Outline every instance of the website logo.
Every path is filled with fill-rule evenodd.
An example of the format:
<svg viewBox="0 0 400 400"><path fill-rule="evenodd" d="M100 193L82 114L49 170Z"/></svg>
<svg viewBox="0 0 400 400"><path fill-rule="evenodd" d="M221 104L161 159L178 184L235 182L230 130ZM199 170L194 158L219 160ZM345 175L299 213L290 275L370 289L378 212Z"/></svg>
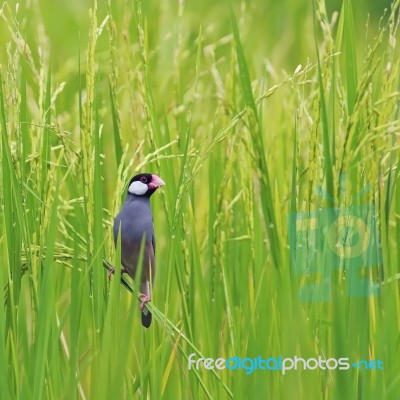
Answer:
<svg viewBox="0 0 400 400"><path fill-rule="evenodd" d="M263 358L260 356L253 358L241 358L237 356L231 357L227 359L223 358L197 358L197 354L193 353L188 356L188 369L203 369L211 370L216 369L220 370L227 369L232 371L237 370L243 370L248 376L257 370L280 371L283 376L289 371L306 370L347 370L351 369L370 370L384 370L382 360L360 360L352 363L347 357L326 359L322 357L305 359L300 357L294 356L293 358L275 357Z"/></svg>
<svg viewBox="0 0 400 400"><path fill-rule="evenodd" d="M353 197L349 206L337 207L290 213L288 220L289 226L289 238L292 270L300 279L299 297L302 302L326 302L332 300L332 280L334 271L341 271L346 280L348 297L365 297L380 294L380 285L376 280L379 275L382 265L381 246L377 226L375 208L373 204L353 204L369 190L368 185ZM318 194L333 202L331 196L319 188Z"/></svg>

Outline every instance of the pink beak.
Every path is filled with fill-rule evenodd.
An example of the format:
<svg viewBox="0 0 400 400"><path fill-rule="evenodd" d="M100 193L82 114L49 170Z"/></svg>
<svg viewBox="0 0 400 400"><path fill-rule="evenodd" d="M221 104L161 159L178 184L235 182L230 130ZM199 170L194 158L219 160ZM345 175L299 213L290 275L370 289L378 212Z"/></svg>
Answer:
<svg viewBox="0 0 400 400"><path fill-rule="evenodd" d="M156 175L152 175L152 179L150 183L148 185L149 189L155 189L161 186L164 186L165 184L165 183L161 178Z"/></svg>

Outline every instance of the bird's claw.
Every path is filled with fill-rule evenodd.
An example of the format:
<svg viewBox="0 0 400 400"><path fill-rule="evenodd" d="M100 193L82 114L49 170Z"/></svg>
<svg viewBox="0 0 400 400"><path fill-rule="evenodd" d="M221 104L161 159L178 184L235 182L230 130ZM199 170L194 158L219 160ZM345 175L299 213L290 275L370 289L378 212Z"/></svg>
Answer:
<svg viewBox="0 0 400 400"><path fill-rule="evenodd" d="M115 267L110 267L108 271L108 280L110 281L114 275L115 271Z"/></svg>
<svg viewBox="0 0 400 400"><path fill-rule="evenodd" d="M140 297L141 302L140 307L140 308L142 312L144 308L146 303L148 303L150 300L150 296L143 294L141 294Z"/></svg>
<svg viewBox="0 0 400 400"><path fill-rule="evenodd" d="M111 280L115 273L115 267L110 267L108 271L108 279ZM122 268L121 271L121 276L125 273L127 273L127 270L124 268Z"/></svg>

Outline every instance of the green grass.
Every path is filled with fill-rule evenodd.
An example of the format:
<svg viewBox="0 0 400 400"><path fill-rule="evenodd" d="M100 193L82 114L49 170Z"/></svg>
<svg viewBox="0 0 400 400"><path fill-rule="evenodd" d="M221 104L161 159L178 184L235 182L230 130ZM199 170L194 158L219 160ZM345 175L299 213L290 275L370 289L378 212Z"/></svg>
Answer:
<svg viewBox="0 0 400 400"><path fill-rule="evenodd" d="M387 2L388 11L349 0L336 2L290 0L286 2L76 2L7 2L0 7L0 111L1 152L0 285L4 290L4 308L0 315L0 399L245 399L395 399L400 397L400 293L399 289L400 201L399 167L399 1ZM319 283L321 275L299 276L292 273L288 214L351 204L351 199L367 185L371 187L356 202L375 205L383 258L383 270L374 269L371 278L380 284L380 296L354 298L346 295L347 270L332 273L333 301L306 303L299 300L299 291L304 282ZM149 331L141 326L135 283L126 278L120 286L119 249L114 249L111 224L125 196L127 182L139 170L159 174L168 184L151 198L157 237L157 274L150 308L155 318ZM288 371L283 377L280 371L188 370L188 356L194 352L199 357L348 357L352 360L381 359L385 370ZM117 266L116 277L109 283L105 267L111 263ZM341 177L347 176L345 196L341 196Z"/></svg>

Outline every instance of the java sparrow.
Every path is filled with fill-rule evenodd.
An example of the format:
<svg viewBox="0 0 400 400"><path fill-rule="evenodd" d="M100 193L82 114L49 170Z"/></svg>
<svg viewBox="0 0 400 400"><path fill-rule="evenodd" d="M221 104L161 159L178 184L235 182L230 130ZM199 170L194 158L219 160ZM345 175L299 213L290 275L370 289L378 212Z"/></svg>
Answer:
<svg viewBox="0 0 400 400"><path fill-rule="evenodd" d="M117 215L114 221L113 231L115 245L117 242L119 231L121 236L121 260L122 268L121 273L127 273L134 280L139 260L142 242L143 240L142 270L140 279L140 298L141 296L142 325L147 328L151 325L152 315L145 305L151 298L150 288L153 284L155 276L155 238L153 221L153 217L150 205L150 197L156 191L158 187L165 185L164 181L156 175L148 173L142 173L133 177L129 184L126 199L120 211ZM111 268L110 272L111 274L115 271Z"/></svg>

